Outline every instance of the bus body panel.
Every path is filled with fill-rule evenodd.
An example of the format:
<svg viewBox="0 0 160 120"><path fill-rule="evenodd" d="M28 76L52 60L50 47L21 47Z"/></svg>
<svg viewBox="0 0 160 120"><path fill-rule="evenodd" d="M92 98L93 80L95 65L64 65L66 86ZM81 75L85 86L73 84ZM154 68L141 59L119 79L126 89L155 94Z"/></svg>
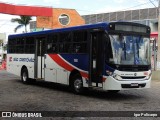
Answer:
<svg viewBox="0 0 160 120"><path fill-rule="evenodd" d="M147 71L134 72L122 71L115 70L113 74L115 74L119 76L120 77L119 80L118 80L113 77L115 75L109 76L108 76L104 83L103 89L106 90L122 90L131 89L135 89L150 88L151 76L151 70Z"/></svg>
<svg viewBox="0 0 160 120"><path fill-rule="evenodd" d="M151 82L151 78L148 79L150 80L142 80L144 81L138 80L133 80L129 81L131 80L121 81L115 80L113 77L109 76L103 84L103 90L124 90L135 89L139 89L150 88ZM145 87L141 87L131 86L132 83L133 85L136 84L141 85L146 84ZM122 88L122 85L126 85L127 87L126 88Z"/></svg>
<svg viewBox="0 0 160 120"><path fill-rule="evenodd" d="M68 77L70 73L70 71L68 71L64 68L58 64L58 63L53 60L55 57L55 60L57 55L58 57L57 53L56 55L52 54L53 57L52 58L50 57L51 55L46 54L45 57L46 55L45 62L45 81L55 82L57 83L68 84L69 77Z"/></svg>
<svg viewBox="0 0 160 120"><path fill-rule="evenodd" d="M84 79L84 81L86 77L88 80L88 71L86 71L87 66L83 67L89 63L83 62L87 60L87 55L81 55L81 57L80 57L76 55L68 55L52 54L46 54L45 65L46 66L45 71L45 80L48 81L56 82L58 83L69 84L69 79L70 73L74 70L78 70ZM68 59L66 59L66 56L68 56ZM54 80L52 79L55 78Z"/></svg>
<svg viewBox="0 0 160 120"><path fill-rule="evenodd" d="M44 76L44 57L42 57L38 56L38 61L37 65L38 69L37 68L38 72L38 78L42 78L43 80ZM41 67L42 67L42 68L41 69Z"/></svg>
<svg viewBox="0 0 160 120"><path fill-rule="evenodd" d="M69 82L68 83L69 80L69 76L68 78L69 74L68 76L68 71L64 69L57 69L57 83L68 84Z"/></svg>
<svg viewBox="0 0 160 120"><path fill-rule="evenodd" d="M45 81L51 82L55 82L56 84L57 80L57 69L56 69L52 67L48 68L45 68Z"/></svg>
<svg viewBox="0 0 160 120"><path fill-rule="evenodd" d="M32 54L7 54L7 59L8 57L7 62L7 71L18 76L21 76L21 70L23 66L26 66L28 70L29 76L29 78L34 78L34 55Z"/></svg>

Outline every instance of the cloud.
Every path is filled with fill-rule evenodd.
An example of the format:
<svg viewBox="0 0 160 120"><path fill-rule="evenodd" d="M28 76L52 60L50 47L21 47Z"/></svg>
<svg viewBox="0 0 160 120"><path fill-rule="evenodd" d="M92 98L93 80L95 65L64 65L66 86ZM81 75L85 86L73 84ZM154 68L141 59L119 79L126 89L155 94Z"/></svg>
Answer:
<svg viewBox="0 0 160 120"><path fill-rule="evenodd" d="M6 33L13 34L14 32L14 28L19 24L17 23L12 23L11 20L13 18L19 18L19 16L15 15L0 14L1 18L0 19L0 33ZM24 32L24 29L21 29L16 32L18 33L22 33L23 30Z"/></svg>
<svg viewBox="0 0 160 120"><path fill-rule="evenodd" d="M115 3L123 3L129 0L114 0Z"/></svg>
<svg viewBox="0 0 160 120"><path fill-rule="evenodd" d="M13 0L15 1L11 0L0 0L0 2L5 3L15 3L13 4L19 3L25 1L23 0Z"/></svg>
<svg viewBox="0 0 160 120"><path fill-rule="evenodd" d="M150 1L144 0L131 0L133 1L129 0L112 0L116 3L123 3L121 4L126 3L132 3L130 2L134 3L141 4L149 2Z"/></svg>
<svg viewBox="0 0 160 120"><path fill-rule="evenodd" d="M109 6L107 6L103 8L97 10L96 13L103 13L114 12L123 10L125 8L122 6L115 7Z"/></svg>
<svg viewBox="0 0 160 120"><path fill-rule="evenodd" d="M59 5L61 3L60 0L43 0L43 2L52 6L53 5Z"/></svg>
<svg viewBox="0 0 160 120"><path fill-rule="evenodd" d="M138 3L145 3L150 1L142 0L134 0Z"/></svg>

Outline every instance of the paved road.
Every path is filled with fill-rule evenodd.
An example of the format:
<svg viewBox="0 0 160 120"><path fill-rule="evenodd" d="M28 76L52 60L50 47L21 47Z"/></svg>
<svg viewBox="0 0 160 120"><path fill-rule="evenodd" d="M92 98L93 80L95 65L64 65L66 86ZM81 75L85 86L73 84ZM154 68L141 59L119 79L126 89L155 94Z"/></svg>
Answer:
<svg viewBox="0 0 160 120"><path fill-rule="evenodd" d="M109 94L108 92L96 91L87 91L82 95L76 95L71 92L70 91L67 86L52 84L53 83L38 82L32 85L28 85L22 84L19 77L13 75L8 73L5 71L0 71L0 111L160 111L160 81L155 81L157 80L152 81L152 88L143 90L120 91L118 94ZM150 120L150 118L144 118L144 120ZM87 119L83 117L81 118L78 119ZM121 118L116 118L119 119ZM133 119L135 118L130 118Z"/></svg>

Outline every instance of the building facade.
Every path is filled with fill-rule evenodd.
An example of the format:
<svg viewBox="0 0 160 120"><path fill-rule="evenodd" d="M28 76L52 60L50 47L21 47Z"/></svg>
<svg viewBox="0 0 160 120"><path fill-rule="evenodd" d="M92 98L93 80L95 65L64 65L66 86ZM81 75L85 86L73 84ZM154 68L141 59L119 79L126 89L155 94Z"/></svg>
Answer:
<svg viewBox="0 0 160 120"><path fill-rule="evenodd" d="M80 16L85 20L85 24L89 24L101 22L105 22L120 21L126 21L139 23L147 25L151 27L151 32L155 32L158 31L158 8L148 8L144 9L130 10L125 11L121 11L105 13L96 14L84 15ZM35 21L34 21L30 23L30 27L31 31L34 29L36 29L36 25L37 26Z"/></svg>
<svg viewBox="0 0 160 120"><path fill-rule="evenodd" d="M4 51L4 47L6 44L6 34L4 33L0 33L0 63L1 61L5 56L7 52L6 51L5 49Z"/></svg>
<svg viewBox="0 0 160 120"><path fill-rule="evenodd" d="M87 15L82 16L85 21L86 24L89 24L101 22L118 21L126 21L139 23L147 25L151 27L151 31L153 32L158 31L158 8L147 8L145 9L131 10L125 11L121 11L106 13L95 14Z"/></svg>

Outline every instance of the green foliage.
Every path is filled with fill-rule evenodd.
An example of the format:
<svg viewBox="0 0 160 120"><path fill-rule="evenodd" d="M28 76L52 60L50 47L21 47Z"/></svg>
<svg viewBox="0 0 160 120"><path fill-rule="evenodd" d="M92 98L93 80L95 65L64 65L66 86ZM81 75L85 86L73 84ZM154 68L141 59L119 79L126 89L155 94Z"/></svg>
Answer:
<svg viewBox="0 0 160 120"><path fill-rule="evenodd" d="M14 32L16 32L16 31L24 26L25 28L25 32L27 32L27 27L26 29L27 25L31 22L29 21L32 20L31 16L20 16L20 18L15 18L11 19L11 22L20 24L14 29Z"/></svg>
<svg viewBox="0 0 160 120"><path fill-rule="evenodd" d="M7 44L3 46L3 51L6 51L7 49Z"/></svg>

